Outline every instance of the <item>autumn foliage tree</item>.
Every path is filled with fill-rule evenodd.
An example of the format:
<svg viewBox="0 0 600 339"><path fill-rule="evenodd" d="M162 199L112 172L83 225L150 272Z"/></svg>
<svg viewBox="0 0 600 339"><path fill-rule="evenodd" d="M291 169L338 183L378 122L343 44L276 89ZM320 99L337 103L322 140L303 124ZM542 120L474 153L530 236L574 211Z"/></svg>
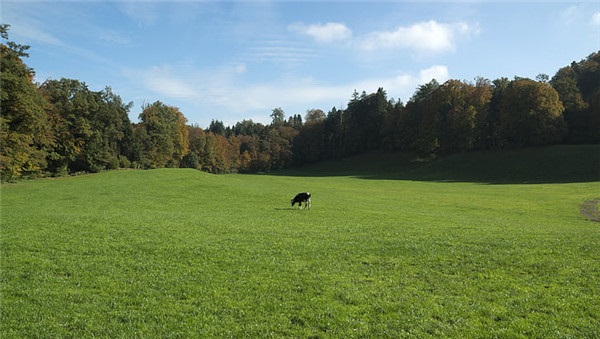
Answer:
<svg viewBox="0 0 600 339"><path fill-rule="evenodd" d="M484 128L489 102L491 98L491 87L484 82L475 85L457 80L450 80L435 88L426 98L423 106L420 130L421 137L417 143L421 152L428 153L452 153L468 151L475 149L478 143L479 129Z"/></svg>
<svg viewBox="0 0 600 339"><path fill-rule="evenodd" d="M574 62L570 65L559 69L555 75L551 80L550 83L558 93L559 97L565 108L564 117L567 127L568 132L567 141L571 143L596 143L600 141L600 87L598 84L600 81L600 53L593 53L585 59L579 62Z"/></svg>
<svg viewBox="0 0 600 339"><path fill-rule="evenodd" d="M40 91L49 104L46 111L52 129L54 141L48 161L48 168L51 172L59 174L82 171L87 172L96 172L106 169L113 169L118 168L128 161L125 156L129 149L132 141L132 128L128 115L131 103L125 104L118 95L114 94L110 88L97 92L89 90L86 84L76 80L63 78L59 80L49 80L41 85Z"/></svg>
<svg viewBox="0 0 600 339"><path fill-rule="evenodd" d="M535 81L528 79L515 79L508 87L502 98L500 110L500 136L507 145L520 147L531 146L536 146L556 143L562 140L565 130L563 115L564 108L556 91L550 84Z"/></svg>
<svg viewBox="0 0 600 339"><path fill-rule="evenodd" d="M479 149L515 148L563 143L600 143L600 53L593 53L586 58L559 69L553 77L539 76L535 80L523 78L489 80L479 77L473 82L449 80L441 84L434 79L419 86L406 104L388 97L383 87L372 93L354 91L345 109L332 108L328 113L316 108L306 111L304 118L299 114L289 116L279 107L272 109L270 125L244 120L228 127L220 120L213 120L206 130L196 125L187 125L187 120L181 110L158 101L143 106L137 122L133 123L128 119L132 104L126 103L108 87L100 91L91 91L85 83L74 79L47 80L40 85L33 82L35 72L23 62L28 47L8 40L8 25L0 25L0 35L4 42L0 46L0 173L4 182L22 178L63 175L80 172L92 172L125 167L138 168L189 167L213 173L260 172L382 149L406 152L425 158Z"/></svg>
<svg viewBox="0 0 600 339"><path fill-rule="evenodd" d="M181 161L189 150L189 131L186 124L187 120L178 108L166 105L159 101L143 106L143 112L139 115L140 122L136 127L138 130L138 136L142 146L145 165L151 168L170 167L178 167Z"/></svg>
<svg viewBox="0 0 600 339"><path fill-rule="evenodd" d="M47 116L45 110L47 103L37 90L36 86L33 82L34 71L23 63L22 58L28 57L27 50L30 46L20 45L8 40L8 25L0 25L0 37L7 42L0 44L0 105L1 109L0 124L0 172L4 181L13 180L23 177L39 177L46 171L48 151L52 145L52 138Z"/></svg>

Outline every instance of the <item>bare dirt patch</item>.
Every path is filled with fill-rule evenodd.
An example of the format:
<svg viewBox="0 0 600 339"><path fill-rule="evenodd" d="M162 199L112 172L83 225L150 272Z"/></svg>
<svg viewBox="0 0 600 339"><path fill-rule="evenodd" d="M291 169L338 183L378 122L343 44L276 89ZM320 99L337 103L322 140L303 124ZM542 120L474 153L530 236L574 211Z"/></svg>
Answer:
<svg viewBox="0 0 600 339"><path fill-rule="evenodd" d="M593 221L600 222L600 211L598 210L598 206L600 203L600 198L596 198L596 199L587 200L582 203L580 207L580 210L586 219Z"/></svg>

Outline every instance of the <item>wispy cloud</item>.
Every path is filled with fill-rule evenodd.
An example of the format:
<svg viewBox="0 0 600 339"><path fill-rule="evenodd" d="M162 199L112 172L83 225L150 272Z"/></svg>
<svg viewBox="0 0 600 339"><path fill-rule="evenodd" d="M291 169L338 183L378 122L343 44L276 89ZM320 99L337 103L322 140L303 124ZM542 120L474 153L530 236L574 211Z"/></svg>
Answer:
<svg viewBox="0 0 600 339"><path fill-rule="evenodd" d="M128 37L116 31L109 29L102 29L104 30L100 30L97 34L99 39L105 42L110 44L123 45L127 45L131 43L131 39Z"/></svg>
<svg viewBox="0 0 600 339"><path fill-rule="evenodd" d="M582 10L580 6L570 6L562 11L560 14L560 18L563 24L568 26L580 20L581 11Z"/></svg>
<svg viewBox="0 0 600 339"><path fill-rule="evenodd" d="M53 34L49 33L47 29L44 29L43 18L33 15L24 15L22 12L28 13L28 8L19 3L8 2L10 3L2 4L5 23L9 23L11 27L9 33L11 37L16 36L19 40L23 40L32 43L39 43L53 46L62 47L66 44Z"/></svg>
<svg viewBox="0 0 600 339"><path fill-rule="evenodd" d="M9 32L11 39L36 46L44 45L52 48L46 49L54 55L62 54L79 56L87 61L96 62L102 64L112 64L111 59L103 55L101 51L97 51L82 44L73 43L73 37L82 36L87 36L88 32L94 32L93 36L105 41L124 43L125 39L112 30L102 28L92 23L86 21L87 12L70 7L66 10L49 2L36 2L34 6L26 2L7 2L3 7L5 19L11 26ZM63 16L77 18L77 30L67 29L61 25L62 21L56 21L55 18Z"/></svg>
<svg viewBox="0 0 600 339"><path fill-rule="evenodd" d="M592 10L587 4L579 4L570 6L564 9L559 13L559 17L562 24L566 26L573 26L581 23L588 24L592 26L600 26L600 11L596 10Z"/></svg>
<svg viewBox="0 0 600 339"><path fill-rule="evenodd" d="M192 99L197 97L197 93L194 88L186 81L172 74L172 73L168 68L160 67L152 67L144 77L146 86L147 86L152 90L160 93L167 97L178 98L187 98Z"/></svg>
<svg viewBox="0 0 600 339"><path fill-rule="evenodd" d="M155 66L146 69L124 69L122 73L127 78L141 85L148 90L165 98L175 98L192 100L198 97L197 91L190 78L184 76L185 72L179 69L175 69L169 65Z"/></svg>
<svg viewBox="0 0 600 339"><path fill-rule="evenodd" d="M117 1L116 3L119 9L140 27L153 26L158 22L160 15L160 9L158 8L159 2L147 1Z"/></svg>
<svg viewBox="0 0 600 339"><path fill-rule="evenodd" d="M287 41L279 40L268 40L256 43L256 44L248 49L243 57L248 61L259 62L292 63L302 63L318 57L318 53L310 47L302 46Z"/></svg>

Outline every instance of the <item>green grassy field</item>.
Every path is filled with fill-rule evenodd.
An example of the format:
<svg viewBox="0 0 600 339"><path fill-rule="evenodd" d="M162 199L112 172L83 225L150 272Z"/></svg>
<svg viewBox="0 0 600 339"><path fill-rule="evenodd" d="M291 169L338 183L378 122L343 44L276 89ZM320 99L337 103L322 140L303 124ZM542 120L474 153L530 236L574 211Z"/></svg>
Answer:
<svg viewBox="0 0 600 339"><path fill-rule="evenodd" d="M265 175L212 175L192 170L113 171L93 175L22 182L2 186L0 249L0 338L57 338L61 337L152 338L226 337L245 338L395 338L404 337L509 338L600 338L600 223L587 220L579 213L582 202L600 197L598 146L562 147L533 150L459 155L430 162L415 162L403 155L373 154ZM289 201L295 193L306 190L314 194L312 210L291 209Z"/></svg>

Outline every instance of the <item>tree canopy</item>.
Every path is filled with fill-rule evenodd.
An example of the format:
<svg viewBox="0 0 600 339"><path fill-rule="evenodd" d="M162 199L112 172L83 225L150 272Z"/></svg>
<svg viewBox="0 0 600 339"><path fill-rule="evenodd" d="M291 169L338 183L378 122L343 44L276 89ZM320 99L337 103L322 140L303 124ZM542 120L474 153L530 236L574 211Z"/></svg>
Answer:
<svg viewBox="0 0 600 339"><path fill-rule="evenodd" d="M280 106L270 112L271 123L267 125L244 119L233 126L225 126L222 121L215 120L205 129L187 123L187 119L179 109L159 101L143 106L137 123L129 120L132 103L125 103L109 86L100 91L91 91L83 81L72 79L47 80L41 84L34 83L34 71L24 63L29 47L8 40L8 25L0 25L0 35L4 42L0 46L1 113L0 120L0 172L3 181L123 168L190 167L214 173L259 172L381 149L410 152L422 157L433 157L442 154L506 147L514 148L564 143L598 143L600 139L600 52L593 53L579 62L574 62L558 70L554 76L539 75L535 80L517 77L491 80L479 77L472 82L451 79L441 84L435 79L419 86L406 104L388 97L384 87L371 94L354 91L345 109L333 108L327 112L317 108L308 109L303 116L295 113L288 117Z"/></svg>

